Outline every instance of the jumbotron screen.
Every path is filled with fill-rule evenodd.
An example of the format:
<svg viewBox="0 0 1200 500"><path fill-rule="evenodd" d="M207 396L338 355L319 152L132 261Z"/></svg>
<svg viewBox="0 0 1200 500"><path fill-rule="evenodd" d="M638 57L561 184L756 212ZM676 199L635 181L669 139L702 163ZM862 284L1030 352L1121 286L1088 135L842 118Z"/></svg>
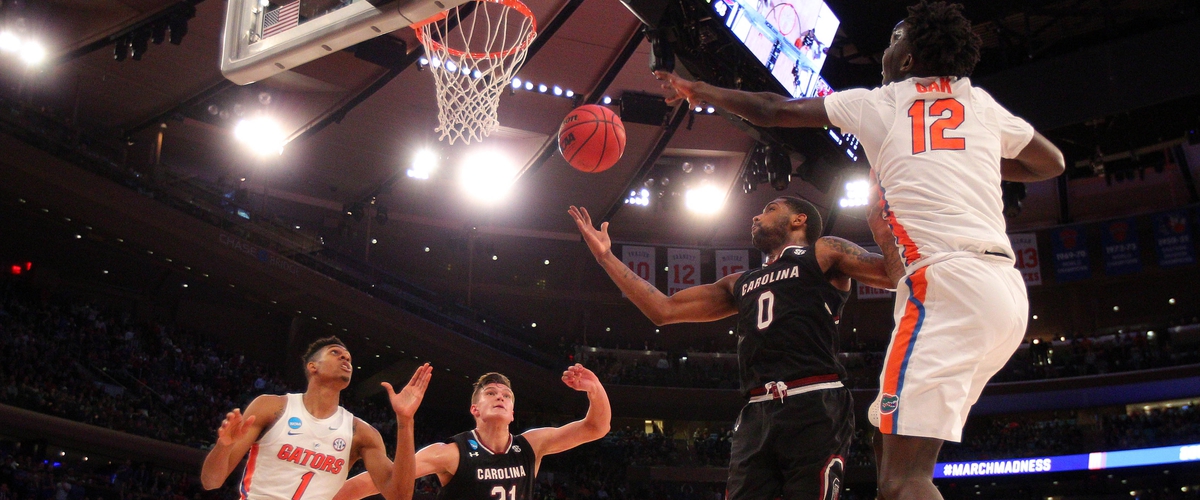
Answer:
<svg viewBox="0 0 1200 500"><path fill-rule="evenodd" d="M809 97L825 95L833 91L819 75L840 22L823 0L708 0L715 14L736 37L793 97Z"/></svg>

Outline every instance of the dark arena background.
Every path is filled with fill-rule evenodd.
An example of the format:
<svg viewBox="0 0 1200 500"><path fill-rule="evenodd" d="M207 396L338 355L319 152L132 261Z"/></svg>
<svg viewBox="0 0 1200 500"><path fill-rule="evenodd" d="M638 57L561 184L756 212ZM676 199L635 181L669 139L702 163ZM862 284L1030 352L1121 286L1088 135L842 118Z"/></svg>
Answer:
<svg viewBox="0 0 1200 500"><path fill-rule="evenodd" d="M588 400L559 382L561 370L578 361L599 374L613 405L612 431L604 439L542 461L535 499L723 499L732 423L744 401L737 390L734 321L657 327L636 310L596 264L567 214L568 205L586 206L597 220L611 221L614 253L666 294L763 263L749 238L750 219L779 194L801 195L819 207L829 233L874 249L865 218L867 161L855 138L830 130L757 129L716 108L667 105L646 61L672 62L679 73L721 84L796 96L879 85L881 56L907 1L827 0L825 23L803 49L822 63L818 74L771 69L786 54L767 53L732 20L733 0L529 0L541 31L511 87L499 98L499 128L482 142L451 145L437 140L437 97L430 72L443 71L404 26L246 85L233 84L220 71L226 10L246 0L0 0L0 500L233 499L240 470L220 490L202 491L197 473L224 414L260 394L304 391L299 357L312 339L337 334L354 355L355 373L341 403L394 441L395 422L378 382L402 384L421 362L436 368L416 423L417 448L470 428L470 383L489 370L508 374L517 393L514 432L580 418ZM1025 341L975 405L960 443L943 446L935 481L946 499L1200 499L1200 194L1200 5L1192 0L963 1L982 44L982 58L971 80L1047 136L1066 155L1067 173L1051 181L1003 184L1008 229L1029 293L1031 314ZM859 414L842 499L875 499L875 461L864 433L892 323L892 292L857 286L840 320L840 346ZM609 106L624 120L628 140L622 159L607 172L592 175L571 169L557 152L557 125L572 108L593 103ZM357 6L359 2L300 0L300 25ZM415 498L434 499L437 479L423 478ZM273 0L260 3L269 12L287 7Z"/></svg>

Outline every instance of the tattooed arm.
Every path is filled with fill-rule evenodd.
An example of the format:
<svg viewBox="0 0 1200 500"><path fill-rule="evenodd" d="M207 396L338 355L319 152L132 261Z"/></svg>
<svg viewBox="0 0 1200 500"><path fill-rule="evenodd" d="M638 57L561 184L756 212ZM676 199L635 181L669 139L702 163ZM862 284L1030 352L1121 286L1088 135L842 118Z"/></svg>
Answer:
<svg viewBox="0 0 1200 500"><path fill-rule="evenodd" d="M871 286L888 289L895 289L895 281L890 277L884 257L878 254L870 253L858 245L841 238L826 235L818 240L816 246L817 257L824 271L831 276L831 282L840 289L849 291L851 278Z"/></svg>
<svg viewBox="0 0 1200 500"><path fill-rule="evenodd" d="M572 206L568 211L575 222L585 242L598 262L613 281L638 308L656 325L684 322L704 322L718 320L735 314L737 309L733 293L733 287L741 273L726 276L716 283L692 287L668 297L633 272L612 253L607 221L596 229L586 209Z"/></svg>

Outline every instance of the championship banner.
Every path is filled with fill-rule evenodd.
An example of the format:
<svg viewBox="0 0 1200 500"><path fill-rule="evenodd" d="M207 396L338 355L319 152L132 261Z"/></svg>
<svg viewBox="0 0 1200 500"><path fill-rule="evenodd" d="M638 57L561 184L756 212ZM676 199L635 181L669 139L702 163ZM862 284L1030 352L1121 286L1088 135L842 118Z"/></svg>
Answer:
<svg viewBox="0 0 1200 500"><path fill-rule="evenodd" d="M622 262L637 275L648 282L653 286L657 286L655 281L655 251L654 247L647 247L622 245Z"/></svg>
<svg viewBox="0 0 1200 500"><path fill-rule="evenodd" d="M1110 275L1122 275L1140 272L1142 268L1135 221L1132 217L1108 222L1102 225L1102 242L1105 266L1105 274Z"/></svg>
<svg viewBox="0 0 1200 500"><path fill-rule="evenodd" d="M697 285L700 281L700 249L668 249L668 278L667 295L672 295L677 292Z"/></svg>
<svg viewBox="0 0 1200 500"><path fill-rule="evenodd" d="M749 267L749 252L746 250L715 250L715 257L716 279L718 281L728 275L747 271Z"/></svg>
<svg viewBox="0 0 1200 500"><path fill-rule="evenodd" d="M1041 267L1038 253L1036 233L1009 234L1010 241L1015 255L1015 267L1020 271L1027 286L1036 286L1042 284Z"/></svg>
<svg viewBox="0 0 1200 500"><path fill-rule="evenodd" d="M1054 257L1054 263L1056 279L1060 282L1076 281L1090 278L1089 259L1085 236L1082 225L1057 229L1051 232Z"/></svg>
<svg viewBox="0 0 1200 500"><path fill-rule="evenodd" d="M856 295L859 300L888 299L892 298L893 293L885 289L876 288L857 281L855 281L856 289Z"/></svg>
<svg viewBox="0 0 1200 500"><path fill-rule="evenodd" d="M1159 266L1164 268L1195 264L1196 262L1188 211L1174 211L1154 215L1155 237Z"/></svg>

